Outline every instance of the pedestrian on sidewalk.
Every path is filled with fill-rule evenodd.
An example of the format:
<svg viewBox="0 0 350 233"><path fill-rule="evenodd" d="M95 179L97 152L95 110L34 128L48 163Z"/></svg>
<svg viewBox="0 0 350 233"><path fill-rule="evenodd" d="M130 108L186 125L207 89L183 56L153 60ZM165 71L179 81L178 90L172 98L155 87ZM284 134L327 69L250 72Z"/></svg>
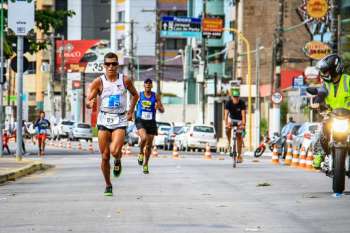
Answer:
<svg viewBox="0 0 350 233"><path fill-rule="evenodd" d="M144 174L149 174L149 169L148 164L152 149L153 142L154 136L158 135L157 134L156 113L158 109L162 114L164 111L164 107L162 103L159 95L152 91L152 87L153 87L151 78L144 81L144 91L139 93L140 98L137 104L137 108L136 115L135 124L141 139L140 146L140 152L138 158L138 163L141 167L143 164L143 170Z"/></svg>
<svg viewBox="0 0 350 233"><path fill-rule="evenodd" d="M8 143L9 143L9 138L10 140L11 136L5 128L3 135L3 152L6 148L8 154L11 155L12 155L11 151L10 151Z"/></svg>
<svg viewBox="0 0 350 233"><path fill-rule="evenodd" d="M36 130L38 143L39 155L40 156L46 155L45 154L45 141L47 137L48 131L50 128L50 122L46 119L45 118L45 113L44 111L40 111L39 114L39 116L34 126Z"/></svg>
<svg viewBox="0 0 350 233"><path fill-rule="evenodd" d="M98 133L98 141L102 159L101 164L101 169L105 180L106 186L104 194L106 196L113 196L113 191L112 184L110 178L110 153L114 158L113 175L118 178L122 171L121 156L122 158L122 149L124 142L125 135L128 122L132 120L135 106L139 96L131 80L126 76L121 73L118 73L118 56L114 53L110 52L105 55L104 60L104 65L105 73L94 80L89 87L86 107L92 108L98 95L100 108L97 121ZM129 109L127 112L127 92L128 90L132 97L130 103Z"/></svg>

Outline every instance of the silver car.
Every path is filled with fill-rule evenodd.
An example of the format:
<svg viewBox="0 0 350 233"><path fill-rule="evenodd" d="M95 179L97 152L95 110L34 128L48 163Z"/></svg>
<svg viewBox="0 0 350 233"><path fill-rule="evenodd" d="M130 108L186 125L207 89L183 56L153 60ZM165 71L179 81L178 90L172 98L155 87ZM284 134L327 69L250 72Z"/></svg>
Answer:
<svg viewBox="0 0 350 233"><path fill-rule="evenodd" d="M75 140L84 139L87 141L92 141L93 136L92 129L90 124L82 123L74 123L74 125L72 129L69 133L69 139L73 141Z"/></svg>

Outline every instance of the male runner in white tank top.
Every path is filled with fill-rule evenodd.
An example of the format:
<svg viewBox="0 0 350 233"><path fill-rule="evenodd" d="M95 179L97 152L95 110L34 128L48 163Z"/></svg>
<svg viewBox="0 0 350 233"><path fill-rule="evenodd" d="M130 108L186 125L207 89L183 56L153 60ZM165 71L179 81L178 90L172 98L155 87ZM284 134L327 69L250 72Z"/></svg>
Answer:
<svg viewBox="0 0 350 233"><path fill-rule="evenodd" d="M106 72L91 83L88 94L87 101L87 107L92 108L96 100L97 95L99 95L100 102L99 100L100 109L97 120L98 134L98 141L100 150L102 157L101 167L104 177L106 185L105 194L107 196L113 196L112 186L110 178L110 154L115 158L113 170L113 176L118 177L121 173L122 169L121 160L126 129L128 122L132 120L134 109L139 97L137 92L131 80L122 74L118 74L118 56L114 53L107 53L104 58L104 67ZM132 96L129 109L127 112L127 91L129 91Z"/></svg>

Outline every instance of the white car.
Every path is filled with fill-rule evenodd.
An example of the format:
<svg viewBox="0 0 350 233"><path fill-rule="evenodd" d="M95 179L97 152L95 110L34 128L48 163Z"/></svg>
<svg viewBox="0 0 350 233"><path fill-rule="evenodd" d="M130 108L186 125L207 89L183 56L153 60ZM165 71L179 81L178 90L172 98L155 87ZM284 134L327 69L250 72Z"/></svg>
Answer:
<svg viewBox="0 0 350 233"><path fill-rule="evenodd" d="M69 139L73 141L74 140L84 139L87 141L92 141L93 133L92 134L92 129L90 124L82 123L74 123L74 127L73 128L69 134Z"/></svg>
<svg viewBox="0 0 350 233"><path fill-rule="evenodd" d="M191 149L205 149L207 144L209 144L211 150L216 150L217 142L216 136L215 129L214 127L210 125L195 124L188 127L184 127L184 130L180 134L176 136L175 141L175 143L179 146L181 150L185 150L188 151Z"/></svg>
<svg viewBox="0 0 350 233"><path fill-rule="evenodd" d="M166 136L169 132L171 128L172 127L165 125L163 125L158 127L158 134L154 139L154 145L158 147L164 148L165 146L165 138Z"/></svg>
<svg viewBox="0 0 350 233"><path fill-rule="evenodd" d="M75 123L74 121L68 120L62 120L57 126L57 131L60 139L61 138L68 138L69 134L73 128Z"/></svg>

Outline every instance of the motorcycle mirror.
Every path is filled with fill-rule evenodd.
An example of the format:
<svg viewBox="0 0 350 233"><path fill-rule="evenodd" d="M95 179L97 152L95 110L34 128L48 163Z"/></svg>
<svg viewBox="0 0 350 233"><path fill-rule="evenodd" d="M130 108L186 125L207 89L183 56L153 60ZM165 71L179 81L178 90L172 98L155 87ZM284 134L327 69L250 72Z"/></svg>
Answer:
<svg viewBox="0 0 350 233"><path fill-rule="evenodd" d="M309 87L307 88L306 89L307 93L311 94L312 95L317 95L318 93L318 89L315 87Z"/></svg>

